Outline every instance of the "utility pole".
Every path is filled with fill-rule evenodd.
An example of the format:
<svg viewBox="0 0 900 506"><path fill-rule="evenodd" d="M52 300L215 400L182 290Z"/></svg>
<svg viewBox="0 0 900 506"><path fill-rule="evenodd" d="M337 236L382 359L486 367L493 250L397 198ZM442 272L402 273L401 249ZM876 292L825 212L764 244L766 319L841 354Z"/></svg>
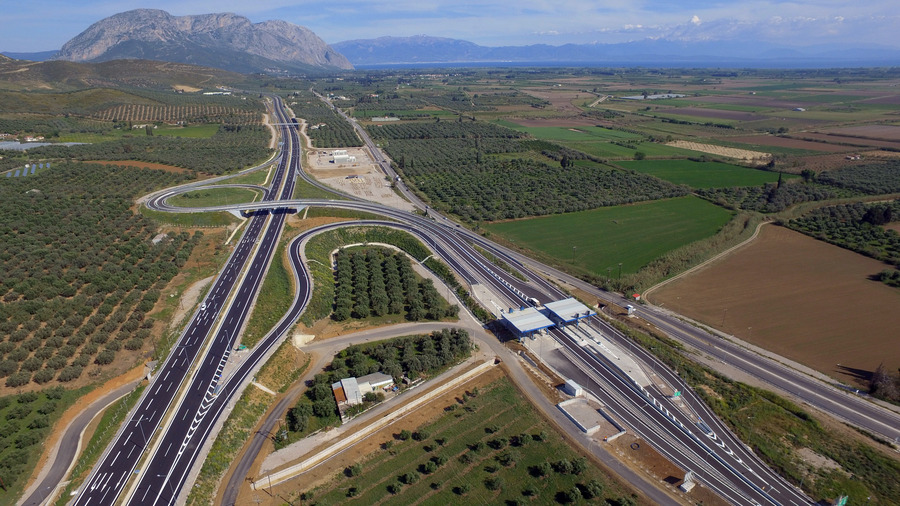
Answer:
<svg viewBox="0 0 900 506"><path fill-rule="evenodd" d="M622 271L622 262L619 262L618 265L619 269L619 273L618 278L621 279Z"/></svg>

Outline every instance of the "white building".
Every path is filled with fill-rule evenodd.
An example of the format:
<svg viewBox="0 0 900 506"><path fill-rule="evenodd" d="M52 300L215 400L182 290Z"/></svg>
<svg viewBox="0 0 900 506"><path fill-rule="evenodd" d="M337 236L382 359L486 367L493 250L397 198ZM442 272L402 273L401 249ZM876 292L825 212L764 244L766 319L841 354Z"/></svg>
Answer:
<svg viewBox="0 0 900 506"><path fill-rule="evenodd" d="M380 372L377 372L357 378L358 387L363 396L366 393L376 391L376 390L393 384L393 378L390 376Z"/></svg>

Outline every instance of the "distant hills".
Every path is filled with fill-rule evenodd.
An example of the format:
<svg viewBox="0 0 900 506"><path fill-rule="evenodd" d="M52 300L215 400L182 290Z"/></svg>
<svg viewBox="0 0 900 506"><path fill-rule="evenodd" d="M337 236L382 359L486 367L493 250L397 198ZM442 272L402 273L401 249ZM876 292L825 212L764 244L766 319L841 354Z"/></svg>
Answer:
<svg viewBox="0 0 900 506"><path fill-rule="evenodd" d="M350 62L306 28L283 21L270 21L251 23L247 18L229 13L210 14L189 16L173 16L163 10L139 9L117 14L96 22L83 32L64 44L53 59L80 62L100 62L121 59L145 59L194 64L244 73L308 72L315 70L352 69Z"/></svg>
<svg viewBox="0 0 900 506"><path fill-rule="evenodd" d="M331 46L349 59L354 65L373 66L383 65L430 64L438 65L475 63L494 64L562 64L625 66L701 67L720 66L743 67L757 66L770 67L809 67L897 65L900 61L900 52L887 48L832 46L812 46L800 49L794 47L788 48L757 41L750 43L740 40L695 41L647 40L614 44L569 44L558 46L542 45L487 47L462 40L421 35L410 37L384 37L335 43Z"/></svg>
<svg viewBox="0 0 900 506"><path fill-rule="evenodd" d="M54 91L68 91L89 88L99 88L125 86L141 88L147 87L154 88L164 87L177 88L188 87L200 89L211 89L220 85L240 87L248 81L247 75L211 68L179 63L130 59L95 63L80 63L64 61L47 61L41 62L13 59L0 54L0 90L19 91L31 90Z"/></svg>

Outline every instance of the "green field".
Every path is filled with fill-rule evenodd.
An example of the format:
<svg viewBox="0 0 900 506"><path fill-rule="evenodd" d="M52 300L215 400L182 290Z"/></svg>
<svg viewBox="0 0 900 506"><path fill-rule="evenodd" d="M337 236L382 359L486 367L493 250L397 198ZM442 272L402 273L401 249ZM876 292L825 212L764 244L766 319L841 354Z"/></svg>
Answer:
<svg viewBox="0 0 900 506"><path fill-rule="evenodd" d="M637 144L633 147L629 147L623 146L609 142L595 141L565 141L560 143L566 146L600 158L629 159L633 158L637 151L643 152L648 157L680 157L697 156L697 152L669 146L659 143L645 142Z"/></svg>
<svg viewBox="0 0 900 506"><path fill-rule="evenodd" d="M755 186L776 182L779 177L778 173L749 168L718 162L701 162L677 159L679 160L659 160L621 161L616 163L624 168L651 175L676 184L684 184L694 188L713 188ZM784 179L797 178L797 176L784 174Z"/></svg>
<svg viewBox="0 0 900 506"><path fill-rule="evenodd" d="M204 207L253 202L261 196L261 192L244 188L202 188L197 190L177 195L170 198L168 203L174 206L183 207Z"/></svg>
<svg viewBox="0 0 900 506"><path fill-rule="evenodd" d="M485 226L489 231L518 245L537 252L563 263L574 264L604 277L609 272L615 278L618 274L618 264L622 263L622 274L634 273L651 261L669 251L714 234L731 219L732 213L696 197L691 196L679 198L529 219L489 224Z"/></svg>
<svg viewBox="0 0 900 506"><path fill-rule="evenodd" d="M266 168L228 179L226 184L245 184L262 185L266 183L270 170L276 166L274 164Z"/></svg>
<svg viewBox="0 0 900 506"><path fill-rule="evenodd" d="M509 121L497 121L497 123L512 129L529 134L538 139L556 141L600 141L621 140L642 139L641 135L623 131L600 127L572 126L574 127L525 127Z"/></svg>
<svg viewBox="0 0 900 506"><path fill-rule="evenodd" d="M407 440L393 439L356 466L348 468L328 484L305 494L305 502L311 499L320 505L341 504L411 504L434 505L459 504L510 504L515 503L551 504L557 502L597 503L634 504L631 494L568 447L553 427L539 417L529 403L523 401L509 380L502 379L483 388L473 397L465 395L461 403L453 402L439 419L422 427ZM577 472L558 465L562 460L570 465L576 463ZM584 493L589 482L597 496ZM577 486L580 496L569 496Z"/></svg>

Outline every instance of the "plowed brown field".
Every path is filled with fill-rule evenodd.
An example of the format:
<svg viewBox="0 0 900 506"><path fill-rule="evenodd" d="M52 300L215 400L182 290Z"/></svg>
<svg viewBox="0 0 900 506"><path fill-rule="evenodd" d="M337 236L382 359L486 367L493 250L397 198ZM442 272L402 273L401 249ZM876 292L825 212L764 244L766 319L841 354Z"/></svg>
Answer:
<svg viewBox="0 0 900 506"><path fill-rule="evenodd" d="M888 370L895 370L900 364L900 348L897 344L900 301L900 290L867 278L887 267L883 263L781 227L765 226L753 243L693 274L659 289L652 297L652 301L841 380L864 386L865 376L883 362Z"/></svg>

